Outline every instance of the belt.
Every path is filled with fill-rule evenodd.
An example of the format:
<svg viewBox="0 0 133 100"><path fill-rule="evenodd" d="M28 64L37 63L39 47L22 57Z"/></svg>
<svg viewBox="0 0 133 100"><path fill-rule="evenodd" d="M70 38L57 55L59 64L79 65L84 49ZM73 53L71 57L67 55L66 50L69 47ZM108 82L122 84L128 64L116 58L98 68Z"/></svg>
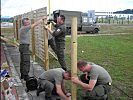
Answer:
<svg viewBox="0 0 133 100"><path fill-rule="evenodd" d="M113 83L109 82L105 84L111 86L112 84Z"/></svg>

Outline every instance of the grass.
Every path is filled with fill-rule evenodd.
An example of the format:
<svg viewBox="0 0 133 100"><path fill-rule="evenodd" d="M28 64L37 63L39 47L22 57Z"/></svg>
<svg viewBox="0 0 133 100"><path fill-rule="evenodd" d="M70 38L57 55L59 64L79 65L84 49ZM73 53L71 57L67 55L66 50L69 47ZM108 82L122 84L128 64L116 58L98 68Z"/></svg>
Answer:
<svg viewBox="0 0 133 100"><path fill-rule="evenodd" d="M133 24L131 25L121 25L117 24L111 25L113 24L110 24L106 25L100 25L100 29L99 33L102 34L111 34L124 33L133 33Z"/></svg>
<svg viewBox="0 0 133 100"><path fill-rule="evenodd" d="M93 62L102 66L109 72L113 80L113 85L112 90L110 94L110 100L130 100L130 98L126 95L127 94L133 98L133 84L132 86L133 80L133 34L126 34L126 35L106 36L101 36L89 37L87 36L78 38L78 60L81 59ZM117 33L133 33L133 26L129 25L112 25L106 26L108 25L102 25L101 28L100 34L107 33ZM70 52L71 54L70 37L66 38L66 46L65 53L67 65L70 68L71 63ZM50 68L59 67L60 67L59 63L55 60L53 56L49 55L49 62ZM13 33L13 30L11 29L8 30L4 29L4 33L2 29L2 34L3 34L10 38ZM78 86L77 89L77 100L83 100L81 99L80 99L82 92L83 89ZM37 62L41 64L42 67L44 65L42 61L38 58L36 58ZM67 86L70 90L70 81L67 82ZM126 94L125 94L120 90L124 91Z"/></svg>
<svg viewBox="0 0 133 100"><path fill-rule="evenodd" d="M11 28L1 28L1 33L13 33L13 30L15 29Z"/></svg>
<svg viewBox="0 0 133 100"><path fill-rule="evenodd" d="M12 28L1 28L1 35L5 37L6 38L11 39L13 42L14 38L14 31L13 33L14 29Z"/></svg>
<svg viewBox="0 0 133 100"><path fill-rule="evenodd" d="M89 37L79 37L78 40L78 60L81 59L88 61L93 62L102 66L109 72L113 80L113 85L116 86L124 91L131 97L132 96L133 98L133 84L132 86L133 78L132 80L133 74L133 34L129 35L125 35L109 36ZM113 87L113 89L111 93L111 97L113 100L117 98L118 98L121 100L128 100L127 96L123 95L123 93L119 92L118 89L117 89ZM68 38L66 39L67 55L67 60L68 58L70 59L70 38ZM68 64L70 64L70 60L68 60ZM117 97L114 96L118 93ZM84 51L83 53L81 52ZM122 99L123 98L125 99Z"/></svg>
<svg viewBox="0 0 133 100"><path fill-rule="evenodd" d="M123 91L131 97L133 97L133 84L132 86L133 78L132 80L133 74L133 34L129 34L131 35L125 35L107 36L88 37L79 37L78 40L78 60L81 59L88 61L93 62L102 66L109 72L111 76L113 81L113 85L112 90L110 94L110 100L130 100L129 97L122 92L120 91L122 90ZM65 56L66 55L67 66L70 67L71 63L70 52L71 54L70 38L66 38L66 47L67 47L65 51L66 52ZM50 54L50 66L53 66L51 67L52 69L54 65L56 67L58 66L59 68L59 64L58 61L54 60L54 59ZM83 92L82 93L82 88L78 87L77 92L78 92L77 99L80 100L81 95ZM67 84L67 86L70 90L70 80ZM120 90L118 89L122 89ZM83 51L85 52L82 52Z"/></svg>

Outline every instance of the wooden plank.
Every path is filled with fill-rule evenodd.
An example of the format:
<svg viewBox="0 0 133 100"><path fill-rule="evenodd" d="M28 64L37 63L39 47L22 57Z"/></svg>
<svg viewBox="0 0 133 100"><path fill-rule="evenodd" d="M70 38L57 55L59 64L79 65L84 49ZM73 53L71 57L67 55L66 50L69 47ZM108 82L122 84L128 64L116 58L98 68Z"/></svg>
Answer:
<svg viewBox="0 0 133 100"><path fill-rule="evenodd" d="M0 36L1 40L3 40L8 43L12 44L13 46L18 47L19 45L19 43L17 42L12 41L8 39L1 36L1 38Z"/></svg>

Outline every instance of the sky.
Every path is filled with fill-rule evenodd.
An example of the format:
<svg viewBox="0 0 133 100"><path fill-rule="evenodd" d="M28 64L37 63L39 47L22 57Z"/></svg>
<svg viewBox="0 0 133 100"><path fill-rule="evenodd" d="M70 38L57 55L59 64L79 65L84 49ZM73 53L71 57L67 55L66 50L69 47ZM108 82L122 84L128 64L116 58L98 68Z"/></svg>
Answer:
<svg viewBox="0 0 133 100"><path fill-rule="evenodd" d="M50 10L51 14L54 10L63 10L78 11L87 12L89 10L95 10L97 12L112 12L122 10L129 9L133 9L133 0L50 0ZM34 10L44 7L48 7L48 0L1 0L1 15L4 16L9 16L13 17L13 16L21 14Z"/></svg>

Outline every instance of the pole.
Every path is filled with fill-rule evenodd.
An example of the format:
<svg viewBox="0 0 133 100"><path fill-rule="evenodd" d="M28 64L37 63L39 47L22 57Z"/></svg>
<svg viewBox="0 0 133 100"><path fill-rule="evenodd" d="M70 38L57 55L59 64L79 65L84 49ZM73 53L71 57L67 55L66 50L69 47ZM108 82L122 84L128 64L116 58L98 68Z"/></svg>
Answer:
<svg viewBox="0 0 133 100"><path fill-rule="evenodd" d="M18 21L16 19L15 24L16 28L15 26L16 30L16 33L15 31L16 35L16 40L18 43Z"/></svg>
<svg viewBox="0 0 133 100"><path fill-rule="evenodd" d="M49 18L49 20L51 16L50 11L50 0L48 0L48 8ZM50 22L49 27L51 30L51 24Z"/></svg>
<svg viewBox="0 0 133 100"><path fill-rule="evenodd" d="M49 69L49 61L48 48L48 33L46 29L44 29L44 50L45 58L44 56L45 60L44 63L45 61L44 65L44 69L47 70ZM47 24L47 20L43 20L43 24L44 26L46 22Z"/></svg>
<svg viewBox="0 0 133 100"><path fill-rule="evenodd" d="M71 41L71 69L72 77L75 76L77 76L77 17L72 17L72 28ZM76 90L77 92L76 87L77 86L73 83L71 83L71 88L72 100L76 100L76 96L77 97L76 95Z"/></svg>
<svg viewBox="0 0 133 100"><path fill-rule="evenodd" d="M31 31L32 35L32 60L35 61L35 38L34 29L33 27ZM31 19L31 24L34 24L34 19Z"/></svg>
<svg viewBox="0 0 133 100"><path fill-rule="evenodd" d="M50 14L50 0L48 0L48 7L49 19L51 15Z"/></svg>
<svg viewBox="0 0 133 100"><path fill-rule="evenodd" d="M16 42L16 36L15 33L16 35L15 28L15 20L13 20L13 25L14 37L14 42Z"/></svg>

